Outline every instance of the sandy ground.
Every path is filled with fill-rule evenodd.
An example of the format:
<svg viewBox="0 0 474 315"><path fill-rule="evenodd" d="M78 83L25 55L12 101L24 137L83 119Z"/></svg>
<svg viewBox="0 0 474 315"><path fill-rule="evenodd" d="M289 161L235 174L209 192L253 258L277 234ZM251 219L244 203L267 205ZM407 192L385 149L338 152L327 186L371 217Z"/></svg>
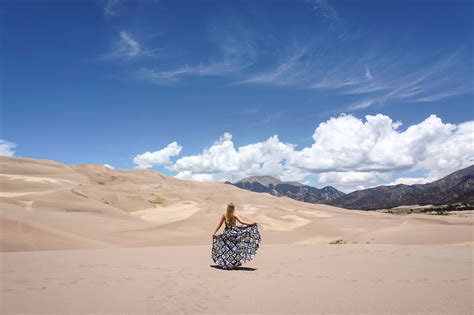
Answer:
<svg viewBox="0 0 474 315"><path fill-rule="evenodd" d="M474 212L459 212L446 216L418 214L394 215L377 212L352 211L320 204L310 204L247 191L221 183L202 183L179 180L154 171L132 170L128 171L112 170L100 165L67 165L52 161L0 157L0 314L27 313L135 313L261 313L402 314L473 314L473 260ZM228 202L236 204L238 213L245 219L258 222L263 241L255 260L236 271L224 271L211 267L210 248L211 234ZM337 241L342 245L328 245Z"/></svg>
<svg viewBox="0 0 474 315"><path fill-rule="evenodd" d="M261 248L256 258L241 270L229 271L212 268L209 246L186 246L124 249L1 253L1 314L26 313L170 313L290 313L375 314L468 314L474 313L473 300L472 246L362 245L347 244L343 245L268 245Z"/></svg>
<svg viewBox="0 0 474 315"><path fill-rule="evenodd" d="M265 244L326 244L340 239L348 243L375 244L425 244L429 245L471 243L474 231L474 213L445 216L421 215L393 215L374 212L352 211L325 205L304 203L287 198L280 198L265 194L249 192L223 183L203 183L180 180L147 170L112 170L101 165L65 165L54 161L0 157L0 252L19 251L112 248L181 245L203 245L208 243L209 238L228 202L236 204L238 213L245 219L258 222Z"/></svg>

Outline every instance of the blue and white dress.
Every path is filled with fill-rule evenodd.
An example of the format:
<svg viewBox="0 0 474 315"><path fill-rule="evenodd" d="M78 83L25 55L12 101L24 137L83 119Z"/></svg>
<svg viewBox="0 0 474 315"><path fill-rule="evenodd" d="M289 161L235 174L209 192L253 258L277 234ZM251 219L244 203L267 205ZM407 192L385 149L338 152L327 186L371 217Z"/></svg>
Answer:
<svg viewBox="0 0 474 315"><path fill-rule="evenodd" d="M257 225L247 226L236 226L235 217L234 218L232 224L228 225L224 217L224 221L226 225L223 233L214 237L213 239L212 256L213 261L223 269L231 269L240 266L244 263L253 259L259 247L260 240L261 240Z"/></svg>

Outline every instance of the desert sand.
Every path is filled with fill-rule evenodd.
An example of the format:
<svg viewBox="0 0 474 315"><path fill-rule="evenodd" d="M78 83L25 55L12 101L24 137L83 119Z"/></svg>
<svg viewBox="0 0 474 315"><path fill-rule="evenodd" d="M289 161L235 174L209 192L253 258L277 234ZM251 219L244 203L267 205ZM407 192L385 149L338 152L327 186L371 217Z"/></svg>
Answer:
<svg viewBox="0 0 474 315"><path fill-rule="evenodd" d="M100 165L67 165L52 161L1 157L0 162L0 272L0 313L199 313L203 312L244 313L427 313L472 314L473 310L473 251L474 220L471 212L458 213L447 216L421 215L394 215L382 213L347 210L326 205L310 204L247 191L221 183L203 183L181 180L148 170L113 170ZM244 218L258 222L263 240L256 258L239 271L225 271L214 268L210 256L211 234L227 202L236 204L238 213Z"/></svg>
<svg viewBox="0 0 474 315"><path fill-rule="evenodd" d="M470 314L472 310L472 246L352 245L273 245L263 246L255 259L241 270L225 271L210 267L209 246L185 246L121 249L8 253L2 255L2 313L171 313L304 313L399 314L403 313L430 314Z"/></svg>

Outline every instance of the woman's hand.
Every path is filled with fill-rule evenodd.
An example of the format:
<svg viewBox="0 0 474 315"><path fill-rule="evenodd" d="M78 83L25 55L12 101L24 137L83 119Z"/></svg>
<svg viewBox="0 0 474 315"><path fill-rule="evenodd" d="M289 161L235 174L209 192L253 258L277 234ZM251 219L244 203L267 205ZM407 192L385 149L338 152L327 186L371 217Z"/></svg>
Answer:
<svg viewBox="0 0 474 315"><path fill-rule="evenodd" d="M257 223L255 222L246 222L242 220L241 219L239 216L235 216L236 220L240 223L244 225L250 226L257 225Z"/></svg>

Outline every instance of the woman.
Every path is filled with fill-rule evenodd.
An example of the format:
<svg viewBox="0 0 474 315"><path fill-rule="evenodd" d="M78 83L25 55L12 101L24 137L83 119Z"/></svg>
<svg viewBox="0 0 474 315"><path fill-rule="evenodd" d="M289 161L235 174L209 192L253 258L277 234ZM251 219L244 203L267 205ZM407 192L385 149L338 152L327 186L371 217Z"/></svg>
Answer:
<svg viewBox="0 0 474 315"><path fill-rule="evenodd" d="M217 227L212 235L213 239L212 256L214 262L224 269L232 269L241 265L245 262L250 261L255 255L258 248L259 248L260 236L256 222L245 222L235 215L235 207L231 202L227 207L226 213L221 218ZM225 223L225 228L223 233L216 236L217 231L219 230L223 223ZM244 226L236 226L237 221Z"/></svg>

